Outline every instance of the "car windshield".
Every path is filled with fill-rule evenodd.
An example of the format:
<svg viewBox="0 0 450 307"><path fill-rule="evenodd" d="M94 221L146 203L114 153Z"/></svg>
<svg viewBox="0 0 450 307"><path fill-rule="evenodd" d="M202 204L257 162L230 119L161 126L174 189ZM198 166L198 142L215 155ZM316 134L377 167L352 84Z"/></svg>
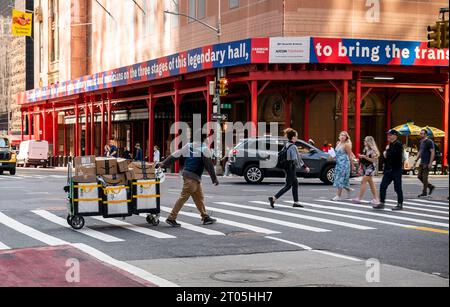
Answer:
<svg viewBox="0 0 450 307"><path fill-rule="evenodd" d="M8 139L2 138L0 138L0 148L9 148L9 143Z"/></svg>

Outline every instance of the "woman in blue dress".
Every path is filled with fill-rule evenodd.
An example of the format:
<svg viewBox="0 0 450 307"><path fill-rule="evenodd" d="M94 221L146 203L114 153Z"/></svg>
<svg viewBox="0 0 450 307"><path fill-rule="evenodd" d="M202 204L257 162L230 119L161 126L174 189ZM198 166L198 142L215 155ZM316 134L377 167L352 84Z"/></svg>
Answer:
<svg viewBox="0 0 450 307"><path fill-rule="evenodd" d="M335 198L333 198L333 201L342 201L342 195L344 188L350 195L351 190L350 185L350 178L352 167L351 161L352 153L352 144L351 139L348 133L344 131L340 134L338 143L337 144L335 152L336 152L336 164L334 178L334 187L337 188L337 193Z"/></svg>

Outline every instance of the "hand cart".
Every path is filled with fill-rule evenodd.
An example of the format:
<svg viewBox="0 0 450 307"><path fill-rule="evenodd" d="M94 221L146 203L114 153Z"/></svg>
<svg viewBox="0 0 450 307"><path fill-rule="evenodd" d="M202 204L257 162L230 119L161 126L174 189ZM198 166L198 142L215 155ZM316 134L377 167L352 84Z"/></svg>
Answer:
<svg viewBox="0 0 450 307"><path fill-rule="evenodd" d="M104 187L100 182L86 183L76 183L73 179L73 164L69 162L67 176L67 186L63 188L68 195L68 211L67 222L73 229L80 230L85 226L85 221L84 217L95 216L102 216L105 218L125 218L134 215L148 214L146 220L150 225L157 226L160 224L160 206L161 192L160 185L165 179L165 175L161 169L156 170L156 179L148 180L134 180L129 182L124 186L118 186Z"/></svg>

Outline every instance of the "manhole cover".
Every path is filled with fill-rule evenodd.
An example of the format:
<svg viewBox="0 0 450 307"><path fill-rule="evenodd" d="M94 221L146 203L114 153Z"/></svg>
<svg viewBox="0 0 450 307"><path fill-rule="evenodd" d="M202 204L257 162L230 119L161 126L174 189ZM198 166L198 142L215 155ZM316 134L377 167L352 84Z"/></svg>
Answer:
<svg viewBox="0 0 450 307"><path fill-rule="evenodd" d="M230 233L226 236L234 238L241 238L256 237L260 237L264 236L264 234L253 232L232 232L234 233Z"/></svg>
<svg viewBox="0 0 450 307"><path fill-rule="evenodd" d="M312 284L308 285L301 285L297 287L315 288L343 288L347 287L347 286L332 284Z"/></svg>
<svg viewBox="0 0 450 307"><path fill-rule="evenodd" d="M273 271L257 270L231 270L215 273L210 276L213 280L225 282L236 283L248 283L269 282L276 281L280 280L284 278L284 274L277 272Z"/></svg>

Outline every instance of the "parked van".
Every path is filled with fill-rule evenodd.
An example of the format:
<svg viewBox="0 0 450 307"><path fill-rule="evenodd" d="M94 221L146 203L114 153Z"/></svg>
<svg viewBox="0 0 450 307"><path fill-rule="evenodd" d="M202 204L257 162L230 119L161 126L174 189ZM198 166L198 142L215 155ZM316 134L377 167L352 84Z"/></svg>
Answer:
<svg viewBox="0 0 450 307"><path fill-rule="evenodd" d="M17 165L25 167L32 166L36 167L40 166L47 167L49 162L48 158L49 150L49 145L47 141L23 141L20 145L19 153L17 157Z"/></svg>

